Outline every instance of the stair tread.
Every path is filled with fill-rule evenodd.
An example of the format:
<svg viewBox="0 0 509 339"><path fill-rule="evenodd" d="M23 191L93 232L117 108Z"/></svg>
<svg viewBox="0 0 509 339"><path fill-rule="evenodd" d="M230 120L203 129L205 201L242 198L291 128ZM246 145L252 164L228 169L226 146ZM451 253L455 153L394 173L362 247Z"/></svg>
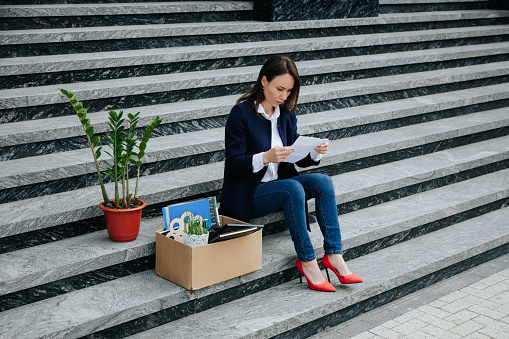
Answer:
<svg viewBox="0 0 509 339"><path fill-rule="evenodd" d="M223 44L135 50L124 51L120 56L117 51L111 52L103 52L53 55L49 60L47 56L36 56L0 59L0 70L5 76L19 74L44 73L127 66L209 59L217 59L229 57L237 57L256 54L260 53L260 47L267 54L278 52L285 53L308 50L317 50L350 47L369 46L375 43L379 45L383 44L406 43L429 40L434 41L450 37L451 33L467 32L454 28L444 30L439 34L433 30L422 30L410 35L406 33L397 32L370 34L360 36L340 36L255 42L246 42ZM378 59L386 59L388 55L402 56L407 55L413 56L420 52L424 58L431 58L438 55L454 52L472 53L481 51L485 49L499 49L507 47L507 41L489 44L468 45L435 49L359 56L342 58L345 64L349 64L353 58L363 58L359 61ZM488 29L481 30L476 33L489 33L494 31L499 34L507 33L508 28L493 26ZM467 36L472 37L471 32Z"/></svg>
<svg viewBox="0 0 509 339"><path fill-rule="evenodd" d="M377 17L322 20L291 21L285 22L267 22L245 21L194 23L167 24L121 26L88 27L26 30L0 31L0 45L61 42L74 41L121 39L169 36L179 36L258 32L335 27L362 26L384 24L395 24L434 21L453 20L463 20L489 18L501 18L509 16L509 11L499 10L465 10L461 11L415 13L404 13L382 14ZM481 27L467 27L474 31Z"/></svg>
<svg viewBox="0 0 509 339"><path fill-rule="evenodd" d="M128 83L123 79L102 80L98 81L69 84L50 85L31 88L9 89L0 91L0 109L66 103L67 99L57 88L71 89L82 101L130 95L137 95L167 91L250 82L255 81L259 71L259 66L247 66L246 67L183 73L168 75L143 76L129 79ZM325 100L333 98L366 94L374 89L380 91L380 87L387 91L428 86L439 84L446 81L451 82L472 80L481 78L505 75L509 74L509 61L503 61L486 64L465 66L453 68L387 76L339 82L303 86L301 90L302 95L317 95L316 100ZM311 65L302 67L302 72L311 72L315 67ZM400 85L405 80L405 86ZM342 92L339 97L337 92Z"/></svg>
<svg viewBox="0 0 509 339"><path fill-rule="evenodd" d="M458 2L464 3L467 2L487 2L490 0L379 0L379 4L381 5L398 4L422 4L422 3L426 4L437 3Z"/></svg>
<svg viewBox="0 0 509 339"><path fill-rule="evenodd" d="M494 100L498 100L495 95L502 95L507 92L506 84L500 84L477 88L460 90L452 92L443 93L360 106L344 108L330 113L335 119L338 114L351 117L363 115L367 111L380 112L379 116L390 116L401 117L397 110L414 107L416 114L423 111L424 107L431 107L440 103L458 99L473 100L477 97L493 95ZM83 135L83 131L78 119L73 115L53 118L33 120L4 124L0 124L0 147L73 137ZM191 105L180 102L133 108L124 108L126 112L141 111L140 127L147 123L157 115L161 117L165 123L191 119L198 119L227 114L238 96L226 96L207 99L194 100ZM106 131L107 112L97 112L88 114L98 133ZM313 98L301 92L299 103L312 102ZM300 115L299 120L306 120L306 115ZM302 134L309 133L301 130ZM408 115L413 113L404 113Z"/></svg>
<svg viewBox="0 0 509 339"><path fill-rule="evenodd" d="M0 18L15 17L25 18L30 17L74 16L113 15L157 14L166 13L212 12L229 11L237 11L242 10L249 11L253 10L253 3L244 1L182 1L178 2L111 3L77 4L45 4L23 5L6 5L0 6Z"/></svg>
<svg viewBox="0 0 509 339"><path fill-rule="evenodd" d="M458 101L470 104L476 104L476 97L494 100L507 97L509 93L505 84L465 90L406 99L368 105L302 115L299 116L299 132L303 135L365 124L432 112L433 105L441 109L456 107L453 102ZM2 189L62 178L69 175L77 175L96 172L88 148L70 151L12 160L3 162L3 170L0 174L0 189ZM176 134L153 138L149 143L146 162L175 158L224 149L224 128L216 128L181 134ZM3 140L10 142L16 141L16 136L23 139L23 123L14 123L14 127L0 126L0 146ZM53 133L47 134L43 129L41 133L52 140L64 135L63 130L68 126L57 127L51 123ZM96 132L104 131L104 124L98 124L93 115L89 113L89 117L96 128ZM60 120L71 122L71 118L74 122L80 124L76 117L72 116ZM83 135L81 126L75 126L77 135ZM38 123L38 128L42 129L45 123ZM182 144L187 144L186 148L178 147ZM102 118L106 117L105 113Z"/></svg>
<svg viewBox="0 0 509 339"><path fill-rule="evenodd" d="M507 126L509 122L506 107L498 110L493 110L456 117L369 134L331 141L331 149L326 157L322 160L321 165L348 161L419 145L486 130ZM100 194L100 186L93 186L68 192L58 193L41 198L33 198L20 201L5 203L0 206L0 210L4 216L0 223L0 235L5 236L47 227L81 219L97 216L101 214L96 203ZM139 196L149 204L177 199L185 196L185 192L192 187L197 192L220 190L223 176L223 162L217 162L148 176L140 178L141 184ZM111 184L106 184L107 190L111 191ZM203 171L207 171L207 176L203 176ZM67 203L73 200L73 204Z"/></svg>
<svg viewBox="0 0 509 339"><path fill-rule="evenodd" d="M128 243L114 243L109 240L105 230L0 255L0 263L3 269L0 275L0 295L45 283L77 274L145 256L154 253L154 232L163 227L162 216L142 221L138 239ZM480 205L509 196L508 170L502 170L484 176L453 184L347 214L340 217L341 223L345 227L343 237L346 248L356 246L444 217L448 214L459 213L459 209L472 208L474 204ZM422 156L386 164L338 175L332 177L336 190L336 202L345 203L420 182L470 169L474 166L491 163L509 158L509 136L494 139ZM314 211L314 202L310 201L310 210ZM319 232L312 232L312 237L319 236ZM293 248L288 246L288 253L293 253ZM408 207L411 203L412 208L401 208L401 204ZM315 243L321 244L318 238Z"/></svg>
<svg viewBox="0 0 509 339"><path fill-rule="evenodd" d="M408 241L350 261L348 266L365 281L361 284L350 286L339 286L339 290L325 297L320 293L309 290L305 283L300 284L295 280L254 294L155 328L129 338L152 338L169 333L178 333L183 336L196 338L257 336L261 337L274 336L349 306L442 269L480 253L508 242L509 238L509 208L491 212L489 216L481 216ZM443 246L444 239L450 239L450 246ZM484 232L478 232L481 224ZM402 262L401 258L413 258ZM338 286L337 279L333 284Z"/></svg>
<svg viewBox="0 0 509 339"><path fill-rule="evenodd" d="M287 319L309 316L316 312L323 313L324 309L329 313L439 270L476 254L505 243L509 240L509 230L508 225L509 209L505 208L446 228L350 261L349 267L366 281L362 284L354 286L343 286L328 298L313 292L303 284L296 286L296 281L292 281L159 327L142 333L143 337L176 331L180 334L186 333L202 323L208 326L210 319L219 318L218 332L205 331L208 338L220 335L220 330L225 330L229 336L247 334L238 332L235 323L251 330L267 330L260 314L266 314L274 325L280 325ZM80 336L182 303L213 293L228 286L216 286L191 293L155 275L154 270L140 273L3 312L0 321L2 328L13 334L22 331L25 337L72 334ZM454 239L454 246L443 247L442 239ZM291 243L288 235L278 234L280 242ZM244 276L244 282L256 278L259 271ZM292 266L295 256L286 258L287 263L283 269ZM414 258L402 265L400 257ZM241 305L243 312L238 312L236 305ZM479 224L483 224L483 232L479 232ZM386 267L380 272L376 267ZM291 303L288 308L283 305L287 302ZM278 315L271 314L279 308ZM196 319L209 319L206 321L196 321Z"/></svg>

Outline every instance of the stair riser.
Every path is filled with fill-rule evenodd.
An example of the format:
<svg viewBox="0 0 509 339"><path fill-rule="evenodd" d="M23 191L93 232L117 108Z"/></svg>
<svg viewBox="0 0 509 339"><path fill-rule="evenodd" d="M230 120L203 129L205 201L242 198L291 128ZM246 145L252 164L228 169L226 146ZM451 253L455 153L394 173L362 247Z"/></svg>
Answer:
<svg viewBox="0 0 509 339"><path fill-rule="evenodd" d="M327 315L323 315L318 319L275 336L270 335L271 338L284 339L306 338L357 316L379 307L448 278L484 263L509 253L509 244L502 245L466 259L430 274L397 287L360 302L341 310ZM260 333L260 338L270 336L264 336Z"/></svg>
<svg viewBox="0 0 509 339"><path fill-rule="evenodd" d="M0 297L0 312L50 298L76 290L82 289L109 281L155 268L155 254L148 256L114 265L75 276L59 280L20 291L4 295Z"/></svg>
<svg viewBox="0 0 509 339"><path fill-rule="evenodd" d="M56 139L52 141L36 142L7 147L0 147L0 161L4 161L34 156L74 150L90 147L84 135L68 138L60 139ZM223 115L205 119L190 120L167 124L159 125L152 135L153 137L177 134L209 129L224 127L227 119L227 115ZM96 135L103 135L101 132Z"/></svg>
<svg viewBox="0 0 509 339"><path fill-rule="evenodd" d="M0 312L74 291L154 268L155 264L155 256L153 255L82 274L9 294L0 297ZM362 246L351 247L345 251L345 260L350 260L419 236L490 212L508 206L509 199L504 198L427 224L415 228L409 231L396 234ZM292 269L257 280L253 285L256 289L252 290L247 286L240 286L232 293L226 294L219 299L221 303L236 299L259 290L265 289L291 280L296 278L296 271ZM194 312L198 312L214 306L214 300L206 301L202 299ZM151 318L158 317L160 314L152 314ZM162 311L161 315L171 311Z"/></svg>
<svg viewBox="0 0 509 339"><path fill-rule="evenodd" d="M461 27L496 25L501 25L509 23L509 18L485 18L480 19L449 21L423 22L418 23L396 24L364 26L343 27L312 29L288 30L272 32L260 32L217 34L194 36L179 36L153 37L107 40L98 35L97 40L89 41L78 41L51 43L36 43L4 44L0 50L0 58L20 57L42 55L65 54L73 54L87 52L116 51L159 48L200 45L220 44L246 42L321 37L394 32Z"/></svg>
<svg viewBox="0 0 509 339"><path fill-rule="evenodd" d="M117 26L129 25L160 24L188 23L205 22L236 21L247 21L251 20L251 11L231 11L229 12L212 12L190 13L171 13L165 14L161 13L153 14L123 15L106 15L102 16L48 17L1 18L0 23L0 30L21 30L42 29L65 28L88 27Z"/></svg>
<svg viewBox="0 0 509 339"><path fill-rule="evenodd" d="M104 99L83 100L85 106L89 112L107 111L119 107L130 107L133 111L137 107L176 102L186 100L195 100L230 95L240 95L244 93L252 86L252 82L244 83L178 90L129 96L112 97ZM509 76L504 75L487 78L482 78L488 75L481 75L478 80L449 83L442 85L414 88L406 90L395 90L389 93L385 92L340 98L309 103L299 105L297 114L302 114L356 106L386 101L445 92L509 82ZM55 104L26 107L10 108L0 110L0 123L5 123L62 116L74 115L75 113L68 103ZM327 76L317 76L315 77L304 77L303 81L305 85L328 83Z"/></svg>
<svg viewBox="0 0 509 339"><path fill-rule="evenodd" d="M141 3L148 2L146 3L169 2L166 0L4 0L2 4L11 5L34 4L34 5L39 4L80 4L103 3ZM212 1L214 0L172 0L172 2L189 1ZM230 0L215 0L213 2L220 1L232 1Z"/></svg>
<svg viewBox="0 0 509 339"><path fill-rule="evenodd" d="M502 100L441 111L376 123L329 131L324 133L313 133L312 136L333 140L402 127L424 122L431 121L508 106L509 99ZM0 200L4 202L16 201L68 191L85 187L99 185L96 173L86 175L66 177L40 183L28 184L7 189L0 190ZM142 167L141 176L171 171L215 162L224 161L224 150L213 151L194 155L169 159L151 159L158 162L147 162ZM373 158L360 159L345 163L323 167L313 170L332 175L353 171L389 161L396 161L386 159L395 159L399 160L410 154L414 155L420 152L428 153L434 149L443 147L440 142L416 148L411 151L405 150L394 152L389 156L379 156ZM481 135L476 135L480 138L485 138L491 134L499 136L504 132L488 131ZM130 177L135 177L134 169ZM105 177L105 182L110 182L109 178ZM451 143L456 146L460 143ZM385 160L375 160L379 158ZM472 137L463 137L467 139Z"/></svg>
<svg viewBox="0 0 509 339"><path fill-rule="evenodd" d="M263 278L248 282L232 288L201 297L191 302L186 302L94 333L85 337L92 338L122 338L182 318L243 297L295 279L298 275L296 268L290 268L274 274L268 275ZM347 308L341 312L335 313L329 316L346 316L351 315L351 310L356 309L361 312L353 316L363 313L372 308L379 306L441 280L509 252L509 245L502 245L442 270L384 293L377 297L366 300ZM489 212L507 206L509 199L506 198L443 219L420 227L415 236L425 234L448 226ZM358 255L366 255L365 250L371 251L381 249L386 246L379 246L374 242L362 247L351 248L344 254L350 260ZM395 244L411 239L408 233L402 232L391 237L390 243ZM16 295L22 298L32 296L34 288L7 295L5 299L12 298ZM72 285L77 285L76 289L80 288L80 281L84 276L80 275L63 280ZM47 284L48 288L59 285L59 282ZM373 305L374 299L383 304ZM58 291L50 290L55 295L59 295ZM109 268L105 268L103 274L107 274ZM115 272L110 278L114 280ZM339 323L348 319L342 318ZM108 277L100 279L106 281ZM95 271L89 274L95 275ZM305 332L309 335L313 332ZM67 293L64 291L59 294Z"/></svg>
<svg viewBox="0 0 509 339"><path fill-rule="evenodd" d="M492 163L471 165L470 169L465 169L458 173L439 177L410 186L405 186L381 193L368 196L364 198L347 201L344 198L338 206L338 214L344 214L421 192L472 178L477 176L507 168L509 164L508 160L501 159ZM412 157L447 149L504 135L509 135L509 128L503 128L496 131L491 131L434 143L419 147L389 153L378 156L326 167L331 169L327 171L317 168L315 172L322 172L333 175ZM26 234L4 238L0 243L0 253L23 247L44 243L55 238L65 238L87 233L84 229L88 229L92 232L104 227L104 220L100 216L81 221L71 222L45 230L41 230L32 235ZM167 202L150 205L145 208L143 216L147 218L161 215L161 208L166 205L192 199L193 197L216 196L220 193L218 188L211 190L193 186L193 196L172 200ZM264 232L265 235L276 233L284 229L284 223L271 221L271 224L266 225ZM21 232L19 228L10 230L4 229L2 233L4 237ZM40 229L43 222L35 226Z"/></svg>
<svg viewBox="0 0 509 339"><path fill-rule="evenodd" d="M174 63L127 67L120 68L49 73L44 73L10 76L6 77L0 84L0 89L17 88L76 83L81 82L85 79L104 80L166 74L189 72L236 67L262 65L267 58L267 54L254 57L244 58L230 58L218 60L208 60L183 63ZM455 60L446 60L434 62L413 63L409 59L408 64L376 68L352 70L327 75L322 82L331 82L399 74L442 69L509 60L509 53L496 54L476 57L468 57L464 58L459 54ZM349 48L321 51L287 53L287 55L298 61L312 60L326 58L333 58L347 56L342 54L354 55L354 50ZM399 45L384 46L388 48L381 53L386 53L393 47L400 47L409 50L418 47L414 45L408 46L403 44ZM377 48L365 48L366 54L375 54ZM314 82L308 77L303 76L303 83L308 84ZM321 77L317 75L312 78Z"/></svg>
<svg viewBox="0 0 509 339"><path fill-rule="evenodd" d="M443 11L471 10L482 9L487 9L488 5L488 1L470 2L463 2L459 1L455 3L445 3L411 4L390 4L380 5L380 14L393 13L401 13L420 12Z"/></svg>

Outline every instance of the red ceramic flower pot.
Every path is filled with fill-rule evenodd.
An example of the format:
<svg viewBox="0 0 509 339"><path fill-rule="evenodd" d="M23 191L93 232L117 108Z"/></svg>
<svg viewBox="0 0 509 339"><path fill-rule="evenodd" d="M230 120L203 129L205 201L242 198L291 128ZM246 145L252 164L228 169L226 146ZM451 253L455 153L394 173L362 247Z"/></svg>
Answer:
<svg viewBox="0 0 509 339"><path fill-rule="evenodd" d="M108 234L111 240L118 242L127 242L135 240L137 237L139 232L142 210L146 205L146 203L140 199L137 199L143 204L140 207L128 209L112 209L104 207L103 202L99 204L99 208L103 211L105 218Z"/></svg>

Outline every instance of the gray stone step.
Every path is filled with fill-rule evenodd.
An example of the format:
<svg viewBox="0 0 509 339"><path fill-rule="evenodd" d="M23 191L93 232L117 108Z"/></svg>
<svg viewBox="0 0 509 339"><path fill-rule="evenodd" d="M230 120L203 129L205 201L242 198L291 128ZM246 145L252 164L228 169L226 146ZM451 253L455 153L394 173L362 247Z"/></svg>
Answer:
<svg viewBox="0 0 509 339"><path fill-rule="evenodd" d="M353 286L339 286L339 291L326 295L309 290L305 283L299 284L297 280L286 283L249 296L141 333L129 338L153 338L162 337L169 333L178 333L181 337L204 338L218 337L237 338L268 338L298 328L326 316L391 290L397 290L405 284L418 280L466 260L476 255L480 255L509 241L509 208L501 210L458 224L353 260L349 263L349 267L364 279L364 283ZM444 241L448 241L450 246L444 246ZM339 285L336 278L334 284ZM400 260L406 258L412 260Z"/></svg>
<svg viewBox="0 0 509 339"><path fill-rule="evenodd" d="M509 125L509 116L506 108L435 121L386 131L331 141L331 149L326 157L322 160L321 165L329 165L367 157L447 139L507 126ZM58 193L42 198L33 198L0 205L0 213L5 216L0 222L0 236L4 237L9 235L18 234L100 215L100 211L97 207L100 191L99 186L93 186L68 192ZM141 178L139 195L148 205L183 198L192 191L194 194L212 192L220 189L223 177L223 163L221 162L152 175ZM107 184L107 190L111 191L111 184ZM67 204L71 200L74 204ZM88 173L92 171L85 168ZM68 172L66 176L72 175Z"/></svg>
<svg viewBox="0 0 509 339"><path fill-rule="evenodd" d="M269 337L315 319L314 314L328 314L425 276L501 245L509 241L509 230L508 225L509 209L505 208L446 228L350 261L349 267L364 279L365 283L354 286L341 286L338 291L325 297L308 289L306 285L292 281L162 326L143 333L141 337L162 337L170 333L177 333L183 337L200 337L199 332L193 332L195 327L209 326L203 334L208 337L235 337L257 333L261 337ZM43 337L64 337L75 338L190 301L199 299L242 283L253 281L274 272L279 272L294 265L295 257L288 234L283 233L263 238L264 263L261 270L199 291L189 292L155 275L153 270L144 272L7 311L3 312L0 317L1 328L16 337L21 334L24 338ZM445 195L441 195L444 207L452 205ZM423 204L416 204L415 216L422 212ZM460 197L463 190L460 189L451 195L454 200ZM222 320L215 320L217 331L208 324L217 317ZM451 246L443 246L443 239L451 239ZM265 314L270 325L264 321L260 314ZM413 258L402 263L401 258ZM322 253L317 247L317 255L321 257ZM483 232L479 232L479 225L483 226ZM311 232L314 236L320 232Z"/></svg>
<svg viewBox="0 0 509 339"><path fill-rule="evenodd" d="M508 93L506 84L501 84L426 96L374 104L348 108L321 114L330 116L327 122L338 128L350 127L363 122L369 123L447 109L507 98ZM20 144L33 143L83 135L83 131L76 116L66 116L32 121L26 121L7 124L0 124L0 147L14 146ZM206 118L228 114L232 104L238 96L227 96L193 101L192 106L180 102L135 108L125 108L126 112L141 111L140 125L146 124L158 114L165 123ZM96 112L88 115L96 128L97 133L106 131L107 112ZM299 103L305 103L314 101L314 97L301 92ZM302 135L325 130L323 129L301 130ZM307 120L306 115L298 117L301 122ZM307 128L301 124L299 128ZM25 167L23 164L15 167ZM9 163L5 162L7 167Z"/></svg>
<svg viewBox="0 0 509 339"><path fill-rule="evenodd" d="M0 18L9 18L67 16L100 16L107 15L111 16L118 15L154 14L167 13L211 12L230 11L235 11L244 10L249 11L253 9L253 2L239 1L199 1L192 1L188 2L184 1L177 2L127 3L82 4L67 4L63 5L59 4L35 5L8 5L0 6Z"/></svg>
<svg viewBox="0 0 509 339"><path fill-rule="evenodd" d="M487 2L490 0L379 0L379 4L381 5L404 4L419 4L438 3L444 3L465 2Z"/></svg>
<svg viewBox="0 0 509 339"><path fill-rule="evenodd" d="M6 294L86 272L153 254L155 250L155 242L154 232L163 227L162 217L142 221L140 234L136 241L127 243L115 243L110 241L105 230L0 255L0 295ZM504 170L473 179L360 210L340 216L340 220L343 227L343 240L346 248L351 248L384 238L436 220L509 197L509 182L505 177L509 170ZM498 161L509 159L509 137L503 137L445 151L343 174L332 177L336 188L338 204L345 203L381 193L433 178L442 177ZM278 260L283 260L285 255L293 258L293 248L289 246L279 253ZM270 237L263 242L278 248ZM321 250L320 240L315 238L316 248ZM312 236L316 238L320 233L315 224L317 232L312 232ZM310 202L310 210L314 211L314 203Z"/></svg>
<svg viewBox="0 0 509 339"><path fill-rule="evenodd" d="M142 38L172 36L182 36L261 32L274 31L282 31L298 29L309 29L399 24L421 22L449 21L491 18L504 18L509 16L509 11L495 10L465 10L467 11L416 13L392 14L385 14L378 17L345 19L296 21L286 22L223 22L176 24L147 25L92 27L52 29L5 31L0 31L0 45L55 43L75 41L111 40L119 39ZM482 27L469 27L474 31Z"/></svg>
<svg viewBox="0 0 509 339"><path fill-rule="evenodd" d="M47 56L38 56L0 59L0 71L4 76L13 75L57 72L90 69L104 69L112 67L124 67L138 65L199 60L229 58L263 54L286 53L301 51L312 51L367 46L442 40L462 37L467 33L465 28L452 28L445 30L422 30L410 35L406 33L396 32L376 34L367 34L360 36L339 36L316 38L226 44L137 50L125 51L120 56L118 52L107 52L54 55L49 60ZM443 60L447 59L447 54L453 52L465 53L466 57L478 55L484 48L489 56L489 51L507 47L507 43L497 43L420 51L393 53L397 56L420 54L424 58L423 62ZM504 26L489 26L475 32L476 36L481 36L497 34L508 34L509 29ZM360 56L368 60L375 58L385 59L387 54L382 55ZM345 64L350 66L352 57L346 57ZM468 32L468 37L475 36Z"/></svg>
<svg viewBox="0 0 509 339"><path fill-rule="evenodd" d="M506 84L502 84L453 92L406 99L304 115L299 115L299 133L306 135L310 134L413 116L437 111L509 98L509 91ZM89 173L95 171L89 148L72 151L7 161L2 162L3 169L0 175L0 189L4 189ZM145 163L180 157L195 155L224 149L223 139L224 130L222 128L154 138L150 142ZM68 125L57 128L53 124L51 129L44 130L46 121L25 123L15 123L7 125L0 125L0 145L4 146L21 140L25 143L38 141L36 136L52 139L63 137L75 132L79 135L83 134L81 126L76 126L78 122L76 117L48 119L48 120L73 122L73 130ZM23 131L26 125L39 129L39 131ZM194 114L182 112L182 116L190 119ZM105 124L95 124L97 131L101 131ZM93 124L98 114L89 114ZM301 102L306 102L306 96L301 96ZM234 102L229 96L225 102ZM107 117L105 111L101 118ZM184 148L179 147L183 144L188 146ZM225 106L224 112L230 108Z"/></svg>
<svg viewBox="0 0 509 339"><path fill-rule="evenodd" d="M162 92L249 82L255 81L259 71L258 66L183 73L168 75L159 75L131 78L128 83L123 79L118 79L79 83L44 86L32 88L9 89L0 91L0 109L16 108L63 103L67 103L67 98L57 89L62 87L75 93L81 101ZM313 101L326 100L339 97L361 95L376 92L384 92L449 83L501 76L509 74L509 62L495 62L489 64L466 66L449 69L390 76L349 81L307 86L302 88L302 95L316 95ZM319 74L326 71L328 67L334 69L333 64L306 61L299 63L301 74ZM341 58L334 60L340 65ZM406 83L402 86L405 79Z"/></svg>
<svg viewBox="0 0 509 339"><path fill-rule="evenodd" d="M484 55L495 54L505 51L509 48L507 43L473 46L467 46L415 52L406 52L348 58L341 58L298 63L301 68L301 72L305 74L314 74L311 72L326 72L328 68L338 71L349 69L359 69L373 67L382 65L387 66L408 62L416 62L420 60L435 61L446 59L460 55L465 57L484 54ZM73 115L53 118L19 122L7 124L0 124L0 147L79 136L83 134L79 121ZM160 115L165 123L224 115L228 113L232 102L237 98L229 95L228 97L195 100L192 105L180 102L150 106L123 109L128 112L140 111L142 116L141 125L147 122L156 115ZM89 116L99 132L106 130L107 112L89 113ZM375 79L371 80L365 79L334 84L334 86L345 86L356 84L373 87L373 81L380 81ZM299 102L303 103L315 101L314 97L306 93L306 87L303 87ZM397 75L390 79L400 79L407 84L398 88L412 87L416 85L408 85L410 79L405 75ZM192 73L193 78L199 78L202 73ZM192 110L188 106L200 106L198 110ZM252 77L256 76L254 69L250 68ZM440 71L434 71L429 75L440 74ZM69 88L73 88L80 85L70 84ZM374 92L379 91L385 87L379 87ZM455 72L458 70L452 69L448 72ZM53 86L55 92L59 86ZM216 71L212 74L216 74L223 71ZM11 94L18 91L10 90ZM60 95L64 101L65 96ZM348 94L344 92L343 97ZM77 93L81 99L81 94Z"/></svg>

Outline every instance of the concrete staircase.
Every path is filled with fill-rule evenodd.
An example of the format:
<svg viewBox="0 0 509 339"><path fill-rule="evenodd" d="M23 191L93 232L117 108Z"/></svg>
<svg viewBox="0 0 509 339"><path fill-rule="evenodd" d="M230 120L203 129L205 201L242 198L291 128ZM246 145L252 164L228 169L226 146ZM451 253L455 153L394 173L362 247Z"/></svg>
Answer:
<svg viewBox="0 0 509 339"><path fill-rule="evenodd" d="M120 1L7 0L0 10L0 176L0 338L122 338L126 337L219 338L303 338L509 251L509 155L509 11L487 9L488 1L380 0L380 16L372 18L269 23L252 21L252 1ZM294 250L280 212L255 221L266 224L263 241L263 269L198 291L188 291L154 274L155 230L162 228L161 206L198 197L218 195L222 183L224 152L224 123L235 100L250 87L267 56L283 52L296 60L303 83L297 114L300 134L330 138L332 148L319 167L305 171L326 173L333 178L344 245L351 269L365 280L364 284L343 287L334 279L337 293L319 293L298 282ZM109 241L98 205L101 196L91 158L78 119L58 87L73 91L84 103L98 132L106 131L106 110L140 111L143 125L159 114L164 121L149 144L139 194L147 203L138 239L127 244ZM311 235L318 258L324 254L318 225L313 222Z"/></svg>

